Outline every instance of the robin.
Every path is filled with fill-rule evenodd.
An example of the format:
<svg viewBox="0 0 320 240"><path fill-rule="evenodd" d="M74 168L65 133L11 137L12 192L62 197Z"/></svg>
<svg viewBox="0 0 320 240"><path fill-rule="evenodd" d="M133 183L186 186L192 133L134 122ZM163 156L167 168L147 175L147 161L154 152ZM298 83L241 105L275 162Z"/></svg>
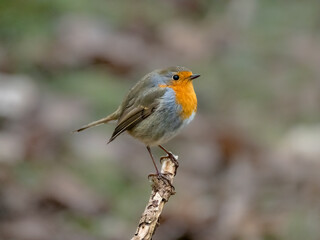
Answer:
<svg viewBox="0 0 320 240"><path fill-rule="evenodd" d="M146 75L132 87L116 111L106 117L88 124L75 131L79 132L91 127L107 123L113 120L117 120L117 125L108 143L112 142L116 138L121 134L126 131L132 136L145 144L155 167L157 174L160 174L153 157L150 146L158 146L167 153L170 158L177 163L175 158L172 153L168 151L161 145L172 138L185 126L192 121L197 110L197 100L193 85L193 80L199 77L199 74L193 74L188 68L177 66L164 69L156 70Z"/></svg>

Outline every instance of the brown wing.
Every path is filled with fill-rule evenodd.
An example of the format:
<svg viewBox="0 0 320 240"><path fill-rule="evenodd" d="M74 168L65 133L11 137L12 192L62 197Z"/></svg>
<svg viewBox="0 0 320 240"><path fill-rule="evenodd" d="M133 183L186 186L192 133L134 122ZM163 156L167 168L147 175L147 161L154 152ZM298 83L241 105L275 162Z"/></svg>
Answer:
<svg viewBox="0 0 320 240"><path fill-rule="evenodd" d="M152 114L156 108L156 104L153 104L153 107L152 105L148 107L139 106L135 108L128 113L126 115L118 124L115 129L108 143L109 143L122 133L130 129L143 120Z"/></svg>
<svg viewBox="0 0 320 240"><path fill-rule="evenodd" d="M153 113L158 106L159 102L159 99L163 96L167 89L158 87L154 87L147 90L143 89L141 91L145 94L141 94L141 92L135 92L133 88L124 101L121 107L121 111L117 126L116 127L108 143L109 143L122 133L132 128L137 124L145 119ZM140 97L136 97L140 95Z"/></svg>

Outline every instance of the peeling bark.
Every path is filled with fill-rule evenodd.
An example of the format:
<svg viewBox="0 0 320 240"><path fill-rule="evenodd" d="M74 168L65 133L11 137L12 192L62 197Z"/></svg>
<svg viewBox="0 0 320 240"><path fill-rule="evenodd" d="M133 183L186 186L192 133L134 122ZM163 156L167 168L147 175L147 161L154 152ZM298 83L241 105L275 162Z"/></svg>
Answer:
<svg viewBox="0 0 320 240"><path fill-rule="evenodd" d="M178 163L175 159L171 159L169 156L161 158L162 167L160 176L156 175L148 175L152 182L152 188L151 195L144 211L140 219L138 227L134 236L131 240L151 240L156 229L159 224L159 219L163 209L164 205L169 199L173 195L175 194L175 190L172 184L178 167ZM177 156L174 157L177 159Z"/></svg>

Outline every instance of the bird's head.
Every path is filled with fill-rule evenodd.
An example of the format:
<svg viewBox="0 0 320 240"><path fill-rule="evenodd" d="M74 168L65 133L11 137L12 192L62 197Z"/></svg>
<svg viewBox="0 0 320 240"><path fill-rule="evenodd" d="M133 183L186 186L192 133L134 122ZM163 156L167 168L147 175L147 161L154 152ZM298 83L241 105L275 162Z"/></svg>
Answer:
<svg viewBox="0 0 320 240"><path fill-rule="evenodd" d="M176 66L174 67L170 67L165 69L159 70L157 70L157 79L160 85L175 86L187 84L192 84L192 81L200 76L199 74L193 74L192 71L184 67Z"/></svg>

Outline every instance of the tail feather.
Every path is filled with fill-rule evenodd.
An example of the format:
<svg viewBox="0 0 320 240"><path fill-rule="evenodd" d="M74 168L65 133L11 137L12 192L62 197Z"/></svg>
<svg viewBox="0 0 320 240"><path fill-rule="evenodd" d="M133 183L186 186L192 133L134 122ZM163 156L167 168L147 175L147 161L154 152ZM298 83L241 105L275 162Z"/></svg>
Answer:
<svg viewBox="0 0 320 240"><path fill-rule="evenodd" d="M103 124L110 122L108 121L116 120L118 117L116 113L118 112L116 112L106 117L99 120L95 121L83 126L82 127L78 129L73 131L75 134L75 132L79 132L91 127L92 127Z"/></svg>

